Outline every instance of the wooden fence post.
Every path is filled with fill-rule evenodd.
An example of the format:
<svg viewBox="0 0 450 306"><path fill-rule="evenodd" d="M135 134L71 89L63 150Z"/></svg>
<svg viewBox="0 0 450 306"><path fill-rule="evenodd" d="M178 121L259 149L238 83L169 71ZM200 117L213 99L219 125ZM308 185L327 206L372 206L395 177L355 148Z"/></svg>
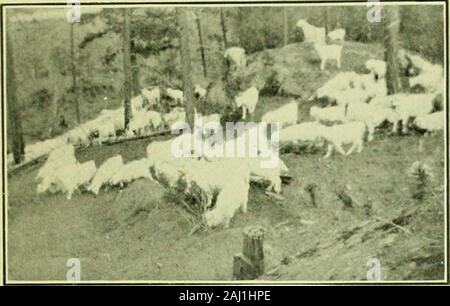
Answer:
<svg viewBox="0 0 450 306"><path fill-rule="evenodd" d="M243 236L243 250L242 254L238 254L234 256L233 275L233 279L240 280L245 280L254 279L258 277L264 273L264 253L263 249L264 231L263 227L248 227L244 229Z"/></svg>

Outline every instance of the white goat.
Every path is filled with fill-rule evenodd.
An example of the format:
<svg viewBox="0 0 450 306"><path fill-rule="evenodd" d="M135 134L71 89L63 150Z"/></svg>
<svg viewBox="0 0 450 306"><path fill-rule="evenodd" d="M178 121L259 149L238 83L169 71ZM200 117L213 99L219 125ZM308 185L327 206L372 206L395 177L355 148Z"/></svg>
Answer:
<svg viewBox="0 0 450 306"><path fill-rule="evenodd" d="M110 121L106 121L106 122L101 123L98 127L99 138L103 139L106 138L113 137L116 135L115 132L115 128L114 123Z"/></svg>
<svg viewBox="0 0 450 306"><path fill-rule="evenodd" d="M179 107L172 109L169 113L163 114L163 120L166 126L170 128L173 124L182 122L186 122L186 113L184 109L182 108L177 108Z"/></svg>
<svg viewBox="0 0 450 306"><path fill-rule="evenodd" d="M42 179L55 168L56 168L64 164L73 164L77 162L74 154L75 150L73 144L68 144L57 148L50 152L48 157L44 165L39 169L37 174L36 179Z"/></svg>
<svg viewBox="0 0 450 306"><path fill-rule="evenodd" d="M229 182L244 178L249 180L250 172L250 168L245 159L235 158L224 158L214 162L210 162L202 160L199 161L191 159L185 159L178 169L183 175L183 177L189 185L194 181L206 195L206 200L205 207L210 207L212 202L213 193L224 189L224 188ZM220 176L216 174L220 172Z"/></svg>
<svg viewBox="0 0 450 306"><path fill-rule="evenodd" d="M251 158L246 158L249 165L251 175L259 177L268 180L269 184L266 191L270 192L273 191L278 194L280 194L282 190L282 186L281 175L289 171L283 160L279 159L276 167L270 168L265 168L261 166L261 162L262 158Z"/></svg>
<svg viewBox="0 0 450 306"><path fill-rule="evenodd" d="M172 99L175 103L179 104L183 104L184 100L184 95L183 91L176 89L168 88L166 89L167 95L168 97Z"/></svg>
<svg viewBox="0 0 450 306"><path fill-rule="evenodd" d="M247 211L247 207L249 188L249 184L248 179L240 178L235 180L231 181L222 189L218 195L215 208L205 212L205 216L206 224L210 227L217 226L223 224L225 228L228 228L230 221L238 209L241 209L245 214Z"/></svg>
<svg viewBox="0 0 450 306"><path fill-rule="evenodd" d="M68 142L69 143L75 146L84 146L89 144L89 134L84 128L80 127L76 127L66 133L66 138Z"/></svg>
<svg viewBox="0 0 450 306"><path fill-rule="evenodd" d="M365 66L375 77L377 80L385 77L387 69L387 63L382 60L370 59L366 61Z"/></svg>
<svg viewBox="0 0 450 306"><path fill-rule="evenodd" d="M296 124L298 120L298 101L292 101L276 109L268 112L262 116L261 122L272 123L279 123L280 128L291 125Z"/></svg>
<svg viewBox="0 0 450 306"><path fill-rule="evenodd" d="M112 122L116 131L125 129L124 128L124 110L123 106L113 110L108 110L106 109L101 111L101 116L104 120L101 121L108 121Z"/></svg>
<svg viewBox="0 0 450 306"><path fill-rule="evenodd" d="M332 40L335 41L343 41L345 40L346 30L342 28L340 29L336 29L328 33L328 37Z"/></svg>
<svg viewBox="0 0 450 306"><path fill-rule="evenodd" d="M155 162L151 161L151 166L149 167L150 171L150 175L151 179L159 183L164 184L164 187L171 188L175 187L182 174L179 169L179 166L175 166L180 162L170 161L172 162L156 160Z"/></svg>
<svg viewBox="0 0 450 306"><path fill-rule="evenodd" d="M169 161L174 159L175 157L172 152L172 144L174 140L172 139L168 139L170 140L162 141L156 141L152 142L147 146L146 150L147 154L147 158L152 162L161 161Z"/></svg>
<svg viewBox="0 0 450 306"><path fill-rule="evenodd" d="M143 115L144 117L144 119L147 123L149 125L154 129L152 130L156 130L159 128L163 126L163 121L162 117L160 113L155 111L148 111Z"/></svg>
<svg viewBox="0 0 450 306"><path fill-rule="evenodd" d="M368 100L370 99L368 92L364 90L358 89L350 89L348 90L336 92L333 96L330 96L335 100L337 105L339 106L343 106L356 103L364 103Z"/></svg>
<svg viewBox="0 0 450 306"><path fill-rule="evenodd" d="M322 71L325 69L326 63L329 60L335 60L337 64L338 69L342 68L341 67L341 57L343 45L330 45L318 43L315 43L314 46L315 49L319 55L321 62L320 68Z"/></svg>
<svg viewBox="0 0 450 306"><path fill-rule="evenodd" d="M111 185L115 186L119 185L122 189L124 185L141 178L151 178L149 169L152 163L149 159L143 157L143 159L132 161L126 164L117 172L111 177Z"/></svg>
<svg viewBox="0 0 450 306"><path fill-rule="evenodd" d="M141 135L149 124L147 118L145 118L144 114L146 113L142 112L138 112L133 115L133 116L129 123L127 134L128 136Z"/></svg>
<svg viewBox="0 0 450 306"><path fill-rule="evenodd" d="M358 121L363 122L366 124L368 131L368 142L372 141L374 137L375 129L379 126L384 122L387 121L395 125L398 120L398 116L393 110L392 108L384 107L378 107L372 104L360 103L348 104L345 119L347 121Z"/></svg>
<svg viewBox="0 0 450 306"><path fill-rule="evenodd" d="M304 41L306 42L321 43L325 43L325 28L319 28L314 26L310 24L304 19L300 19L297 23L296 26L302 28L304 35Z"/></svg>
<svg viewBox="0 0 450 306"><path fill-rule="evenodd" d="M417 76L409 78L409 82L411 87L417 86L418 85L425 89L426 92L431 93L442 93L444 84L443 70L442 66L438 65L434 65L429 67L427 71L422 72Z"/></svg>
<svg viewBox="0 0 450 306"><path fill-rule="evenodd" d="M398 122L402 122L402 132L407 134L408 128L408 123L410 118L414 118L427 115L431 113L433 109L433 101L436 95L434 94L398 94L393 97L393 105L395 113L397 114L399 119L394 126L393 131L397 131Z"/></svg>
<svg viewBox="0 0 450 306"><path fill-rule="evenodd" d="M352 122L330 126L323 126L322 131L322 136L324 140L328 142L328 147L327 152L324 158L329 158L331 155L334 149L343 155L347 155L351 154L355 150L359 153L363 150L364 136L366 127L364 123L360 122ZM342 145L352 144L351 148L346 152L344 150Z"/></svg>
<svg viewBox="0 0 450 306"><path fill-rule="evenodd" d="M310 116L314 119L318 121L327 122L341 122L345 121L345 107L343 106L335 106L331 107L321 108L314 106L313 105L310 109Z"/></svg>
<svg viewBox="0 0 450 306"><path fill-rule="evenodd" d="M354 79L358 76L355 72L340 72L333 78L327 81L323 86L316 90L315 97L320 99L326 97L334 97L335 94L342 91L353 88L353 83Z"/></svg>
<svg viewBox="0 0 450 306"><path fill-rule="evenodd" d="M143 99L141 95L139 95L134 97L133 97L130 102L132 111L132 113L142 110L144 103Z"/></svg>
<svg viewBox="0 0 450 306"><path fill-rule="evenodd" d="M290 143L297 144L300 142L311 142L316 143L320 141L322 133L320 129L324 126L318 122L314 121L312 122L305 122L291 126L285 128L280 131L279 139L280 143Z"/></svg>
<svg viewBox="0 0 450 306"><path fill-rule="evenodd" d="M239 68L243 68L246 67L247 63L247 59L246 54L244 49L239 47L232 47L225 50L224 57L225 58L233 63L234 63L235 67Z"/></svg>
<svg viewBox="0 0 450 306"><path fill-rule="evenodd" d="M66 165L60 168L57 172L56 179L56 183L60 190L66 193L66 199L70 200L74 191L78 190L81 187L87 186L87 185L95 175L97 169L94 161L89 161L82 164L78 164Z"/></svg>
<svg viewBox="0 0 450 306"><path fill-rule="evenodd" d="M241 93L235 97L235 101L237 108L242 107L242 113L243 111L242 119L246 120L246 114L248 109L248 111L249 115L253 115L255 109L258 102L259 94L259 90L254 86L253 86Z"/></svg>
<svg viewBox="0 0 450 306"><path fill-rule="evenodd" d="M99 168L88 189L90 191L96 195L98 195L101 187L106 184L110 183L111 178L123 167L123 159L121 155L115 155L104 162Z"/></svg>
<svg viewBox="0 0 450 306"><path fill-rule="evenodd" d="M157 87L150 90L145 88L142 90L142 94L147 100L150 105L155 105L159 104L161 97L161 92L159 88Z"/></svg>
<svg viewBox="0 0 450 306"><path fill-rule="evenodd" d="M198 84L197 83L194 87L194 92L198 99L202 99L205 98L206 94L207 94L207 90Z"/></svg>
<svg viewBox="0 0 450 306"><path fill-rule="evenodd" d="M444 129L444 113L443 111L439 111L434 113L423 116L418 117L414 120L414 124L421 129L425 130L428 132L432 132L442 130Z"/></svg>

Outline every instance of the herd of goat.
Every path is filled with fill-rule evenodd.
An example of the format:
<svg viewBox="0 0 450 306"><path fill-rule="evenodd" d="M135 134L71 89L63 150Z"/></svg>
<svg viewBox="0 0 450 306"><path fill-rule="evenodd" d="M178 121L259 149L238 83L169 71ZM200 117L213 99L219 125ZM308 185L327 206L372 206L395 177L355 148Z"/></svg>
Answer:
<svg viewBox="0 0 450 306"><path fill-rule="evenodd" d="M114 110L103 110L99 117L83 124L59 137L25 147L27 159L48 153L47 161L38 171L38 193L49 192L64 192L69 200L77 189L85 188L97 196L103 186L124 186L134 180L144 178L152 180L168 188L174 188L183 195L201 191L197 197L204 208L204 218L208 226L227 225L239 207L246 212L250 181L260 179L268 183L267 192L282 193L281 177L289 171L281 158L276 167L268 168L260 167L264 154L255 157L206 159L200 157L178 158L173 155L172 144L178 138L193 138L192 134L184 134L169 140L151 142L147 148L147 155L141 159L125 163L119 154L108 159L98 168L93 160L80 164L75 157L75 146L88 145L92 135L101 138L114 137L119 130L124 130L124 111L122 107ZM361 152L368 134L367 141L372 141L377 128L387 122L392 123L392 132L398 132L400 124L405 134L412 125L429 133L444 129L444 112L440 110L437 101L442 100L444 81L442 67L431 63L416 55L407 54L418 74L409 79L411 87L421 86L423 92L388 95L385 76L387 68L386 62L374 59L369 60L364 64L369 73L341 72L317 89L310 100L325 99L329 104L325 107L311 106L309 115L312 121L299 123L298 108L299 101L294 100L263 115L261 121L265 123L276 123L280 126L279 141L281 146L305 144L321 147L327 143L327 150L325 158L329 158L334 150L344 155ZM131 136L145 134L186 120L183 92L176 89L164 89L164 96L177 105L165 113L156 111L163 95L159 87L153 87L144 90L131 100L132 118L125 133ZM325 69L325 62L330 59L335 59L339 68L343 41L345 37L345 30L337 29L328 34L329 40L342 42L334 45L327 44L324 29L312 26L303 19L296 24L303 29L305 40L313 43L321 59L321 69ZM247 120L247 116L253 117L259 98L259 91L256 86L252 86L234 97L235 106L242 109L242 120ZM234 47L227 50L224 55L238 69L245 69L247 60L244 48ZM203 122L212 123L221 128L221 114L202 115ZM196 84L194 91L199 100L206 96L207 90ZM237 137L248 137L252 133L250 128ZM345 145L350 145L350 149L344 150ZM238 141L233 138L225 141Z"/></svg>

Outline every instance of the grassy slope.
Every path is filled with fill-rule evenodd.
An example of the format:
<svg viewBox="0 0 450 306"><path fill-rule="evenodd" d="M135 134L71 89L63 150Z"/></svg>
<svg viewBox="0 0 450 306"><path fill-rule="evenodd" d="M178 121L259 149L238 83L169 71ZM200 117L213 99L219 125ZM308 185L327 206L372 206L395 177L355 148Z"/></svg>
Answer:
<svg viewBox="0 0 450 306"><path fill-rule="evenodd" d="M443 275L443 239L442 235L443 221L444 146L442 133L425 139L424 150L419 151L419 136L391 137L380 135L359 154L346 157L336 155L326 162L318 160L322 154L288 155L282 156L296 179L282 191L287 200L279 204L266 196L259 189L251 189L248 214L238 213L233 219L229 229L216 229L189 237L191 227L175 207L162 199L163 190L151 182L142 180L133 183L123 191L111 190L95 197L90 194L77 195L69 202L61 195L36 195L34 178L38 167L34 166L9 179L8 240L9 280L64 280L67 269L65 263L69 257L81 258L83 280L128 280L143 279L164 280L231 279L233 255L242 249L241 233L244 227L250 225L261 225L267 227L266 242L267 271L286 257L306 251L313 255L292 260L264 279L301 280L357 280L365 278L367 258L375 256L381 260L384 279L441 279ZM404 174L415 160L428 161L436 175L432 185L435 195L423 203L416 203L410 198L409 183ZM349 228L376 216L388 219L399 214L399 210L420 207L420 213L405 225L414 235L399 231L375 229L373 221L346 241L337 238ZM129 160L144 156L148 139L110 147L90 148L77 156L81 161L95 159L97 165L114 154L119 153ZM257 108L257 116L288 101L286 97L263 97ZM347 185L352 189L347 193L354 199L354 208L345 210L333 191ZM312 181L318 185L318 208L312 207L303 187ZM300 110L300 120L308 120L309 103L303 103ZM319 87L322 79L310 78L311 89ZM364 206L370 197L372 211L367 215ZM350 70L351 61L345 59L343 70ZM312 64L305 68L316 74L317 65ZM299 220L314 221L307 225ZM363 48L370 52L370 45Z"/></svg>
<svg viewBox="0 0 450 306"><path fill-rule="evenodd" d="M322 72L319 68L320 64L320 58L311 43L299 43L291 44L279 49L270 49L254 54L250 55L250 65L243 71L238 73L245 73L251 76L255 79L261 78L266 79L275 71L277 74L277 79L280 83L280 93L288 96L292 95L304 100L308 99L314 92L328 80L332 78L342 71L354 71L360 73L367 73L364 66L365 62L371 58L383 58L382 49L380 45L374 44L366 44L355 42L345 41L342 53L342 69L338 71L335 61L328 61L326 70Z"/></svg>

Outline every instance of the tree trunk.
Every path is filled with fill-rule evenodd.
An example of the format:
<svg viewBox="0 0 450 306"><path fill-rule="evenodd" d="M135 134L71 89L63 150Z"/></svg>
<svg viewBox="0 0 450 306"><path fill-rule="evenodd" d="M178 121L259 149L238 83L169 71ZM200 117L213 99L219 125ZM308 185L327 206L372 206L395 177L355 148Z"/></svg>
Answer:
<svg viewBox="0 0 450 306"><path fill-rule="evenodd" d="M222 7L220 10L220 12L221 24L223 37L224 47L225 50L228 49L227 32L226 26L224 12Z"/></svg>
<svg viewBox="0 0 450 306"><path fill-rule="evenodd" d="M389 95L397 93L402 91L401 77L400 68L398 64L398 60L399 44L398 36L400 25L399 6L384 6L383 9L385 16L385 36L384 40L385 48L385 59L387 63L386 81L387 87L387 91Z"/></svg>
<svg viewBox="0 0 450 306"><path fill-rule="evenodd" d="M260 227L248 227L244 229L243 237L244 235L243 248L242 253L234 256L233 271L233 279L238 280L251 280L258 277L264 273L264 249L263 245L264 239L264 229Z"/></svg>
<svg viewBox="0 0 450 306"><path fill-rule="evenodd" d="M328 7L324 7L323 16L324 21L325 35L327 36L329 32L328 19Z"/></svg>
<svg viewBox="0 0 450 306"><path fill-rule="evenodd" d="M196 21L199 38L200 49L202 65L203 69L203 73L205 78L207 77L207 72L206 63L205 52L203 42L201 26L200 19L198 15L196 13Z"/></svg>
<svg viewBox="0 0 450 306"><path fill-rule="evenodd" d="M131 53L130 57L132 76L132 90L133 96L138 96L141 92L140 84L139 79L139 67L137 61L137 56L135 52L135 49L134 42L131 38L130 45L130 49Z"/></svg>
<svg viewBox="0 0 450 306"><path fill-rule="evenodd" d="M284 30L284 45L286 46L288 43L288 9L289 8L285 7L283 9Z"/></svg>
<svg viewBox="0 0 450 306"><path fill-rule="evenodd" d="M131 68L130 51L130 9L124 7L123 12L123 53L124 75L124 83L123 87L124 101L124 113L125 129L127 129L132 115L131 112L131 101L132 88L131 84L132 78Z"/></svg>
<svg viewBox="0 0 450 306"><path fill-rule="evenodd" d="M76 73L75 53L74 46L74 23L73 21L70 25L70 47L72 75L72 84L73 96L76 112L76 119L78 124L80 124L81 123L80 112L79 102L78 91Z"/></svg>
<svg viewBox="0 0 450 306"><path fill-rule="evenodd" d="M190 34L188 20L187 12L187 8L178 8L178 13L179 23L181 27L181 54L182 70L184 97L184 104L186 112L187 122L193 132L194 125L194 104L193 106L194 97L192 81L191 77L192 69L191 64L190 49L189 38Z"/></svg>
<svg viewBox="0 0 450 306"><path fill-rule="evenodd" d="M6 42L7 46L6 55L7 82L6 86L7 104L7 111L9 119L9 125L8 129L10 133L12 140L14 162L18 164L23 161L24 157L24 152L25 146L23 138L23 134L21 122L21 118L20 111L16 94L17 89L16 86L16 77L14 68L13 55L13 50L11 37L12 31L9 31ZM10 21L8 25L11 25Z"/></svg>

